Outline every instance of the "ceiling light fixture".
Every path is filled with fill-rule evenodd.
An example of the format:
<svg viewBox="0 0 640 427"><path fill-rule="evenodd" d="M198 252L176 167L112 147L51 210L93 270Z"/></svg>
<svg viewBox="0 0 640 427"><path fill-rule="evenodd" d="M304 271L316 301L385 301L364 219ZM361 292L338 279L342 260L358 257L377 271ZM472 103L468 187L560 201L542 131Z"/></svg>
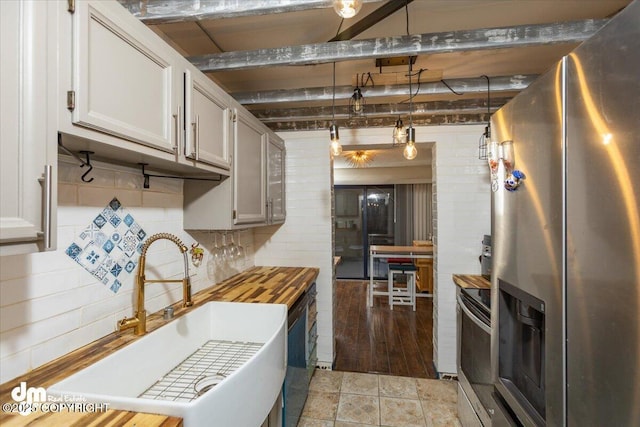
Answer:
<svg viewBox="0 0 640 427"><path fill-rule="evenodd" d="M363 0L334 0L333 5L334 9L339 16L345 19L353 18L360 10L362 8Z"/></svg>
<svg viewBox="0 0 640 427"><path fill-rule="evenodd" d="M330 136L331 140L330 149L332 156L339 156L342 152L342 147L339 140L339 134L338 127L335 121L335 85L336 87L335 78L335 61L333 64L333 86L332 109L332 123L330 126Z"/></svg>
<svg viewBox="0 0 640 427"><path fill-rule="evenodd" d="M349 165L356 168L361 168L368 167L373 160L375 156L375 150L359 150L355 151L345 152L344 155Z"/></svg>
<svg viewBox="0 0 640 427"><path fill-rule="evenodd" d="M408 160L412 160L416 158L417 154L417 149L415 145L415 130L412 125L412 100L413 96L412 87L412 64L409 60L409 99L410 103L409 112L410 123L407 130L407 134L406 145L403 152L403 156Z"/></svg>
<svg viewBox="0 0 640 427"><path fill-rule="evenodd" d="M394 127L393 132L393 143L394 145L406 143L407 134L402 120L399 116Z"/></svg>
<svg viewBox="0 0 640 427"><path fill-rule="evenodd" d="M350 113L356 116L362 115L364 112L365 100L361 92L361 90L357 85L352 96L350 99Z"/></svg>
<svg viewBox="0 0 640 427"><path fill-rule="evenodd" d="M478 148L478 156L479 160L488 160L489 155L489 148L491 140L490 117L491 113L490 108L490 78L486 75L482 75L487 81L487 124L484 132L480 137Z"/></svg>

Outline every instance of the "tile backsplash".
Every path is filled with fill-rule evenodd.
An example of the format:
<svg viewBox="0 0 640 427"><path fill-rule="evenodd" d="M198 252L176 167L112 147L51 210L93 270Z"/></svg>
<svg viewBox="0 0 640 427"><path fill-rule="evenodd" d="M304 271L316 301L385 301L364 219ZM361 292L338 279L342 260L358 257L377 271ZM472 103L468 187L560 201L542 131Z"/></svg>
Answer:
<svg viewBox="0 0 640 427"><path fill-rule="evenodd" d="M190 262L189 269L194 293L221 281L254 265L253 231L241 232L241 242L245 250L245 257L221 263L210 263L215 234L205 232L186 232L182 227L182 181L177 179L153 178L150 189L143 189L143 178L139 170L96 162L92 171L93 183L84 183L79 179L83 172L70 158L60 156L58 168L58 249L50 252L0 257L0 384L5 382L71 351L115 331L117 319L133 315L134 299L134 282L139 243L152 234L163 232L175 234L189 247L197 241L204 250L203 262L197 267ZM159 241L149 249L146 272L148 278L181 278L183 273L183 257L172 242ZM183 298L181 287L174 284L153 283L147 286L145 305L148 312L154 312ZM223 242L218 234L218 244Z"/></svg>
<svg viewBox="0 0 640 427"><path fill-rule="evenodd" d="M142 227L122 205L115 196L95 217L76 238L66 250L66 254L74 260L113 292L118 292L124 279L136 268L138 255L146 233Z"/></svg>

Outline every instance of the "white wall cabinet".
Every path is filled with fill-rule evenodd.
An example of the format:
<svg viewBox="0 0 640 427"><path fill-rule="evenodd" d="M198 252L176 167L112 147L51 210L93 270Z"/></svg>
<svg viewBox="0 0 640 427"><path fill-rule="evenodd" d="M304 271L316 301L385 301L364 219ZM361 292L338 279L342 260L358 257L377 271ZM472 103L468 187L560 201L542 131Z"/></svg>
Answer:
<svg viewBox="0 0 640 427"><path fill-rule="evenodd" d="M237 109L235 123L234 170L233 176L234 182L234 208L233 213L234 225L257 223L261 224L267 222L266 185L266 142L267 138L266 131L255 118L243 109Z"/></svg>
<svg viewBox="0 0 640 427"><path fill-rule="evenodd" d="M177 118L180 106L182 70L177 67L175 57L167 46L143 25L135 25L127 11L116 3L100 1L78 1L72 16L73 33L72 46L72 86L68 107L71 111L71 120L74 125L89 128L168 152L176 152L178 148Z"/></svg>
<svg viewBox="0 0 640 427"><path fill-rule="evenodd" d="M186 181L184 185L184 228L202 230L229 230L268 225L272 223L282 223L285 219L285 149L283 142L265 126L240 105L235 103L234 112L231 116L233 156L231 177L218 184L199 181ZM274 202L267 204L267 197Z"/></svg>
<svg viewBox="0 0 640 427"><path fill-rule="evenodd" d="M211 80L201 73L185 70L185 115L186 119L185 128L185 149L184 154L187 158L227 169L231 168L231 159L229 145L231 109L229 107L229 95L225 93L214 85Z"/></svg>
<svg viewBox="0 0 640 427"><path fill-rule="evenodd" d="M284 222L286 217L285 165L286 153L284 142L274 135L268 134L267 159L267 206L268 222L271 224L279 224Z"/></svg>
<svg viewBox="0 0 640 427"><path fill-rule="evenodd" d="M149 169L158 169L181 175L213 172L228 177L230 167L228 115L228 95L116 1L75 0L75 9L68 11L66 2L57 2L60 30L57 35L60 59L59 97L65 102L59 106L59 129L63 135L63 143L73 151L90 150L103 160L127 163L149 163Z"/></svg>
<svg viewBox="0 0 640 427"><path fill-rule="evenodd" d="M0 1L0 70L1 80L0 113L1 127L0 150L2 154L0 158L0 255L34 252L55 249L56 244L57 168L57 135L55 125L55 91L51 89L56 78L55 46L51 46L49 35L52 30L49 10L52 5L36 1Z"/></svg>

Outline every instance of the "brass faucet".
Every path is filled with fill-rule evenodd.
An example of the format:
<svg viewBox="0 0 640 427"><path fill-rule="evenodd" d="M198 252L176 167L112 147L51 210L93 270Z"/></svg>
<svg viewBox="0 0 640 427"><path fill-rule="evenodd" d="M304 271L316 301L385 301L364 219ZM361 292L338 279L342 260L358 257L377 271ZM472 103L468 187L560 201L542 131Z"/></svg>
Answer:
<svg viewBox="0 0 640 427"><path fill-rule="evenodd" d="M134 328L135 335L144 335L146 332L146 311L144 307L144 292L145 284L150 283L182 283L183 287L183 307L188 307L192 305L191 294L191 287L188 270L187 248L179 238L169 233L160 233L150 236L145 242L142 247L135 284L137 292L136 311L134 317L121 319L118 323L118 331ZM184 278L171 280L162 279L152 280L147 280L145 276L146 253L151 244L160 239L168 240L176 244L179 248L184 258Z"/></svg>

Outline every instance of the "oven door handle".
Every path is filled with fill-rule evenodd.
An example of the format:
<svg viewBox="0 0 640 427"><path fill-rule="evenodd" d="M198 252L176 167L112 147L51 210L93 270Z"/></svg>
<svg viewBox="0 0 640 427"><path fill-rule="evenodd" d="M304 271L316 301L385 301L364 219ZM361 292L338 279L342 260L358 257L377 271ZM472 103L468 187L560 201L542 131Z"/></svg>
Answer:
<svg viewBox="0 0 640 427"><path fill-rule="evenodd" d="M467 308L462 298L458 294L457 299L459 306L463 311L477 326L481 328L482 331L488 334L491 334L491 328L488 326L472 312Z"/></svg>

